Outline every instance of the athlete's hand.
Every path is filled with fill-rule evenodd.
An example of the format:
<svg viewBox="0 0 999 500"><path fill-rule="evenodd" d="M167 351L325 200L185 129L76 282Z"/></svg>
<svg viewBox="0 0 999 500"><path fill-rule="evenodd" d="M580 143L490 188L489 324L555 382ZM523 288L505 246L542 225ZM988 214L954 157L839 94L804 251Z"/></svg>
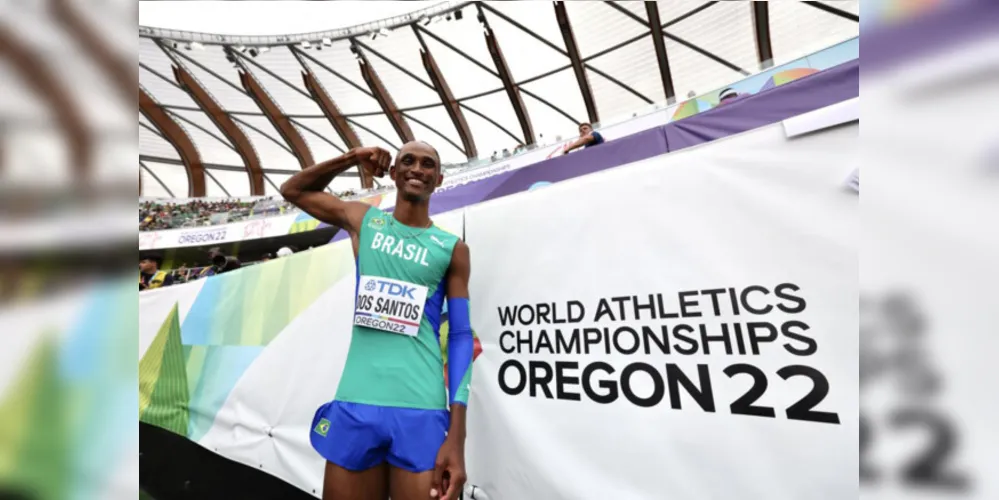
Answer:
<svg viewBox="0 0 999 500"><path fill-rule="evenodd" d="M382 178L390 167L392 158L391 153L379 147L363 147L354 149L354 153L358 159L360 167L367 173L375 177Z"/></svg>
<svg viewBox="0 0 999 500"><path fill-rule="evenodd" d="M465 470L463 443L448 436L440 449L436 459L430 498L446 500L458 500L467 478Z"/></svg>

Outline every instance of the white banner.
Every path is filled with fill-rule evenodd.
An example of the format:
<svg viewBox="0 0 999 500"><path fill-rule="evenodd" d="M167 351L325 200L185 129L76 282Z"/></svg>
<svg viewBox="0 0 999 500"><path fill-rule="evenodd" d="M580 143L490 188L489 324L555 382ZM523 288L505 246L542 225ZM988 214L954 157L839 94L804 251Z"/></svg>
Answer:
<svg viewBox="0 0 999 500"><path fill-rule="evenodd" d="M468 238L473 261L470 286L473 326L484 350L475 362L469 409L466 465L477 499L784 499L851 498L857 496L858 388L857 196L841 184L856 164L857 126L838 127L788 141L779 125L436 217L436 223ZM334 395L347 351L354 309L355 277L349 243L345 241L213 278L140 294L140 419L185 436L218 454L272 474L319 497L324 463L309 445L310 423L316 408ZM198 388L187 393L157 388Z"/></svg>
<svg viewBox="0 0 999 500"><path fill-rule="evenodd" d="M858 120L860 119L860 106L859 97L851 99L784 120L783 124L787 137L793 138L823 129Z"/></svg>
<svg viewBox="0 0 999 500"><path fill-rule="evenodd" d="M467 462L470 481L489 499L787 499L852 498L857 496L858 303L857 220L858 198L841 187L856 147L857 127L838 129L788 142L779 124L755 132L481 205L466 211L466 238L472 250L472 318L484 351L475 363L469 410Z"/></svg>
<svg viewBox="0 0 999 500"><path fill-rule="evenodd" d="M268 217L221 225L160 231L144 231L139 233L139 250L145 250L164 249L221 244L246 240L266 238L287 235L300 213L296 212L292 214Z"/></svg>

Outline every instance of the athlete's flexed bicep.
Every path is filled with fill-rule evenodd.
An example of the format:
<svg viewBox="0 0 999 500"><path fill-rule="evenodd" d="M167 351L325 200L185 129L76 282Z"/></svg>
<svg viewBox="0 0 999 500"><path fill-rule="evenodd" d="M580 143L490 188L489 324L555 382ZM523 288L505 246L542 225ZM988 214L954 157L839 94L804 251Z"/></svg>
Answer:
<svg viewBox="0 0 999 500"><path fill-rule="evenodd" d="M348 169L359 166L366 176L382 177L391 165L391 153L380 148L353 148L342 156L311 166L292 176L281 187L281 194L285 199L319 220L348 231L354 243L355 257L357 249L357 240L360 227L369 206L360 202L346 201L324 191L334 177Z"/></svg>
<svg viewBox="0 0 999 500"><path fill-rule="evenodd" d="M449 403L467 405L474 347L474 341L470 321L468 284L470 275L470 254L468 245L459 240L454 248L446 279L446 294L448 298L449 331L448 340L448 386L450 398Z"/></svg>

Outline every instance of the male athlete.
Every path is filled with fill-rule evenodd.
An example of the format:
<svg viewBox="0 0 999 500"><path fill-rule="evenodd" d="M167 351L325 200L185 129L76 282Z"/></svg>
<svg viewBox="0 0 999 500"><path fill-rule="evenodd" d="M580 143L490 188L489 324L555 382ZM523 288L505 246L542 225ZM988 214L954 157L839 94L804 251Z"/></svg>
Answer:
<svg viewBox="0 0 999 500"><path fill-rule="evenodd" d="M349 232L357 265L354 321L348 355L334 399L317 409L311 429L311 444L326 460L323 490L323 500L396 500L457 499L466 479L464 464L465 421L474 342L469 319L468 286L470 264L469 247L456 236L433 225L429 217L429 197L443 180L438 153L425 142L409 142L401 148L393 165L390 153L380 148L355 148L340 157L306 168L286 181L280 190L284 198L318 219ZM355 166L379 178L387 171L397 187L397 201L392 215L360 202L344 201L323 191L335 176ZM449 387L445 388L439 336L440 316L446 295L449 313L448 372Z"/></svg>

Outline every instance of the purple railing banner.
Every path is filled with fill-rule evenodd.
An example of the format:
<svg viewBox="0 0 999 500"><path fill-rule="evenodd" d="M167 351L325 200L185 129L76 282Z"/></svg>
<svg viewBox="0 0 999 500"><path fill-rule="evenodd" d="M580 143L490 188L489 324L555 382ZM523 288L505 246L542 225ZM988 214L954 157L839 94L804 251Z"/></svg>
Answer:
<svg viewBox="0 0 999 500"><path fill-rule="evenodd" d="M663 126L670 151L675 151L779 122L812 111L854 98L859 96L859 60L854 60L820 72L758 93Z"/></svg>
<svg viewBox="0 0 999 500"><path fill-rule="evenodd" d="M659 155L668 152L666 137L661 126L652 129L629 135L606 143L553 158L513 172L502 181L483 201L529 190L544 185L558 182Z"/></svg>

